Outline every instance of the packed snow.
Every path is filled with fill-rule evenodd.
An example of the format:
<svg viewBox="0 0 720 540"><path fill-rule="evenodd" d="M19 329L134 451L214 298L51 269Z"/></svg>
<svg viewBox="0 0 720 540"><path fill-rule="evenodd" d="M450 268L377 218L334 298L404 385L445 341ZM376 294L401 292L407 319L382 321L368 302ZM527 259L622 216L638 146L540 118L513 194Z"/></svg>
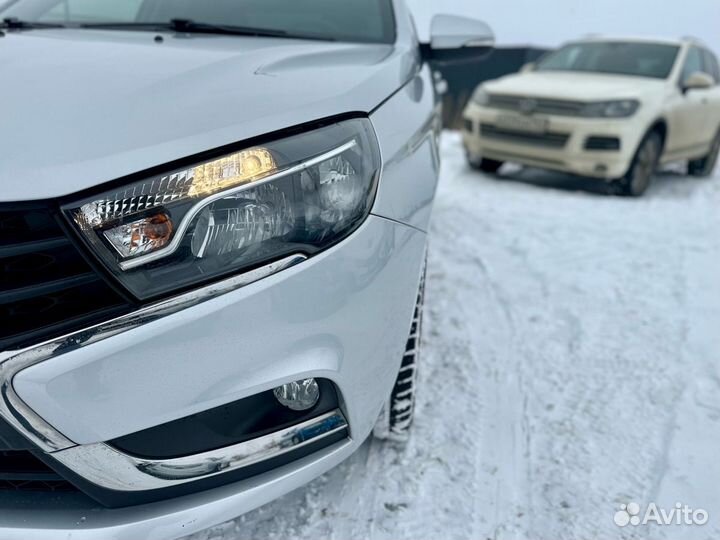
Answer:
<svg viewBox="0 0 720 540"><path fill-rule="evenodd" d="M696 180L671 170L661 173L644 199L602 196L602 183L547 172L510 168L497 177L487 177L466 167L458 135L448 132L443 141L444 164L432 225L419 401L413 438L406 447L368 440L351 459L309 485L236 520L194 536L191 540L328 539L416 540L437 539L501 540L624 539L706 539L720 536L720 459L720 177ZM705 526L615 525L613 515L630 502L672 509L677 502L709 513Z"/></svg>

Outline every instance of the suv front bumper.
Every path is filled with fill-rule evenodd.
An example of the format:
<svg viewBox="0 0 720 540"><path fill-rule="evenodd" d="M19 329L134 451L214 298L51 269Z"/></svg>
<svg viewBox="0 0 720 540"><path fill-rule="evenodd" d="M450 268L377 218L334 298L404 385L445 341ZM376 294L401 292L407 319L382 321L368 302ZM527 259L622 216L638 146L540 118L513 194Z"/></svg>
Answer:
<svg viewBox="0 0 720 540"><path fill-rule="evenodd" d="M483 157L500 161L516 162L520 164L609 180L622 177L628 170L637 149L645 133L645 125L636 117L620 119L597 119L563 116L539 115L547 121L547 133L552 135L544 139L541 135L526 137L521 133L494 132L492 136L482 133L482 124L498 129L498 117L503 114L521 116L517 113L485 107L470 102L464 112L463 142L468 155L473 158ZM615 139L620 143L616 149L591 149L586 146L591 138ZM567 135L567 141L561 141Z"/></svg>
<svg viewBox="0 0 720 540"><path fill-rule="evenodd" d="M54 351L51 358L21 370L9 381L20 402L70 448L48 449L51 453L73 452L263 392L290 381L312 377L330 379L339 390L341 411L348 424L350 438L293 462L236 483L150 504L117 509L106 509L81 494L52 495L0 493L0 536L3 540L64 537L102 539L172 538L198 531L248 511L308 482L348 457L368 435L395 381L412 317L427 236L416 229L372 215L353 235L327 252L264 279L171 314L159 317L99 340L88 339L79 346ZM115 470L108 473L122 477L128 471ZM83 462L72 471L82 475ZM7 360L13 353L2 353L0 360Z"/></svg>

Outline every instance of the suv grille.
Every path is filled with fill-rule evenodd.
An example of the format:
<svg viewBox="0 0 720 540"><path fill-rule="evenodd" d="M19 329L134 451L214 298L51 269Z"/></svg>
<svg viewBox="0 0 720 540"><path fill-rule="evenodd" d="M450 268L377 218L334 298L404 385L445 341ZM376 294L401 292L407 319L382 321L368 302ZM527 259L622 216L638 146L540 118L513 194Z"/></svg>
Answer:
<svg viewBox="0 0 720 540"><path fill-rule="evenodd" d="M0 321L0 351L15 346L30 344L110 318L129 310L130 304L95 272L64 233L50 208L41 204L0 204Z"/></svg>
<svg viewBox="0 0 720 540"><path fill-rule="evenodd" d="M570 136L568 133L554 133L550 132L542 133L532 133L499 128L491 124L482 123L481 126L481 133L483 137L505 141L524 145L539 146L558 149L565 147Z"/></svg>
<svg viewBox="0 0 720 540"><path fill-rule="evenodd" d="M562 100L543 99L521 96L514 96L494 94L489 96L488 107L519 112L526 114L541 114L567 116L580 116L583 108L585 104L583 102Z"/></svg>

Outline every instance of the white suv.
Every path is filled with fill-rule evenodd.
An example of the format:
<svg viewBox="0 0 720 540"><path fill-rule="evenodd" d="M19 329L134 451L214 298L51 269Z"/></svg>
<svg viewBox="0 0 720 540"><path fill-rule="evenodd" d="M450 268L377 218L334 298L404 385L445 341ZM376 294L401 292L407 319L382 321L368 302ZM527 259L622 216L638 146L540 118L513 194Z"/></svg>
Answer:
<svg viewBox="0 0 720 540"><path fill-rule="evenodd" d="M681 160L689 160L689 174L708 177L713 171L720 148L720 70L716 56L695 40L660 40L591 38L566 44L534 65L527 66L522 72L483 84L476 91L464 113L464 143L470 165L485 172L496 172L505 161L605 179L618 192L629 195L640 195L647 189L657 164Z"/></svg>

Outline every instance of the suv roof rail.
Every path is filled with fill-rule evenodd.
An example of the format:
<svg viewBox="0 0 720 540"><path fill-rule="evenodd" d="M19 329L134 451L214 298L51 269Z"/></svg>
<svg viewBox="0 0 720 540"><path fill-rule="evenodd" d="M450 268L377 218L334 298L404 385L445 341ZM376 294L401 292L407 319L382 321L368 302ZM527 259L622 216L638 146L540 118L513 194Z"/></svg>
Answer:
<svg viewBox="0 0 720 540"><path fill-rule="evenodd" d="M705 46L705 42L701 39L695 36L689 35L685 35L687 36L682 36L681 39L682 41L686 41Z"/></svg>

